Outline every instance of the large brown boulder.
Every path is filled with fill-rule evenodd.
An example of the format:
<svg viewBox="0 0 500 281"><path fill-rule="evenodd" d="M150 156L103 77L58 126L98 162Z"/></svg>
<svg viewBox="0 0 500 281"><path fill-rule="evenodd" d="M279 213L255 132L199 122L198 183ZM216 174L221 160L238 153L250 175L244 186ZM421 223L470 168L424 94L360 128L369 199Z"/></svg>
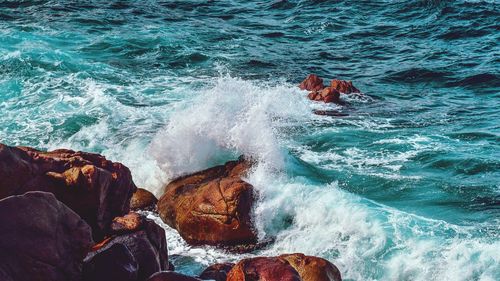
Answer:
<svg viewBox="0 0 500 281"><path fill-rule="evenodd" d="M110 251L115 244L120 244L126 247L130 252L138 266L137 273L137 280L141 281L146 279L154 273L160 271L169 269L167 243L164 229L159 226L153 221L135 213L130 213L123 217L115 218L112 223L111 231L112 235L94 247L94 249L85 259L86 263L92 263L93 260L104 252ZM89 276L96 275L90 271ZM115 265L120 269L121 264ZM113 257L109 254L105 256Z"/></svg>
<svg viewBox="0 0 500 281"><path fill-rule="evenodd" d="M360 91L355 87L353 85L351 81L347 81L343 80L333 79L332 81L331 79L330 87L335 89L340 92L345 94L356 93L360 93Z"/></svg>
<svg viewBox="0 0 500 281"><path fill-rule="evenodd" d="M165 192L158 202L158 208L159 214L163 221L173 228L177 229L180 234L188 243L196 245L202 244L215 245L234 245L255 243L257 239L250 216L254 199L254 187L240 178L249 167L249 163L240 157L239 161L234 161L199 172L176 179L165 187Z"/></svg>
<svg viewBox="0 0 500 281"><path fill-rule="evenodd" d="M323 79L314 74L311 74L307 76L305 80L300 83L299 88L303 90L314 91L319 91L323 89L324 87L323 83Z"/></svg>
<svg viewBox="0 0 500 281"><path fill-rule="evenodd" d="M45 281L66 281L81 280L83 258L93 244L90 226L74 212L55 198L53 194L44 192L29 192L23 195L13 196L0 200L0 280L7 281L30 281L34 280Z"/></svg>
<svg viewBox="0 0 500 281"><path fill-rule="evenodd" d="M302 281L341 281L341 276L339 271L335 265L328 261L322 258L312 256L308 256L298 253L293 254L287 254L279 256L280 259L285 260L298 272L300 276Z"/></svg>
<svg viewBox="0 0 500 281"><path fill-rule="evenodd" d="M130 202L130 209L133 210L146 210L150 211L155 209L157 201L158 201L156 197L150 192L147 190L141 188L137 188L137 191L133 194L131 199Z"/></svg>
<svg viewBox="0 0 500 281"><path fill-rule="evenodd" d="M303 254L296 253L294 254L287 254L276 257L261 257L244 259L234 265L227 275L227 281L244 281L248 280L261 281L283 281L287 280L308 281L341 281L341 276L339 271L333 264L326 260L318 257L311 256L307 256Z"/></svg>
<svg viewBox="0 0 500 281"><path fill-rule="evenodd" d="M39 151L28 147L12 147L0 144L0 199L8 196L22 194L28 191L43 191L53 193L57 199L65 204L77 213L92 227L95 238L101 238L108 229L109 224L113 218L127 213L129 209L130 199L136 188L128 168L121 164L109 161L101 155L62 149L46 152Z"/></svg>
<svg viewBox="0 0 500 281"><path fill-rule="evenodd" d="M227 275L227 281L244 281L248 280L257 281L302 281L298 273L287 261L274 257L258 257L256 258L243 259L235 265Z"/></svg>

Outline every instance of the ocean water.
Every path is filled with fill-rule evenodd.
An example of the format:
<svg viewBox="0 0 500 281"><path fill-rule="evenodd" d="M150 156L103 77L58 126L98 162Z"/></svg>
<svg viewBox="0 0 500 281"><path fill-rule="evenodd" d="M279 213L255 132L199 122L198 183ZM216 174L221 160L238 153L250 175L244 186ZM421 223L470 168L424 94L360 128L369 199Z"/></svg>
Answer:
<svg viewBox="0 0 500 281"><path fill-rule="evenodd" d="M186 1L0 1L0 141L10 145L26 145L48 150L63 147L100 153L129 167L137 184L161 195L162 186L174 177L219 164L243 154L258 160L247 179L261 194L253 213L260 240L275 240L266 248L246 255L232 254L210 247L189 247L174 230L166 227L171 258L179 271L196 275L208 264L251 256L298 252L325 257L338 266L345 280L500 280L500 2L492 1ZM327 79L338 78L351 80L365 95L342 96L349 104L342 106L320 104L307 100L297 85L310 72ZM341 118L312 115L313 109L335 109L349 115Z"/></svg>

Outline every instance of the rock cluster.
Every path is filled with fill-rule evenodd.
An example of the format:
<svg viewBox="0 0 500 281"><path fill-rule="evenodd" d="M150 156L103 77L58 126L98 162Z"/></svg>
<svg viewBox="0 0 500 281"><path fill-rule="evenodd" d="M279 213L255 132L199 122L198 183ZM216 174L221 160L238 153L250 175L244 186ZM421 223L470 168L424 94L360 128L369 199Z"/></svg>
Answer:
<svg viewBox="0 0 500 281"><path fill-rule="evenodd" d="M357 93L361 92L355 87L353 85L351 81L347 81L335 79L331 80L330 86L325 87L323 83L323 79L314 74L311 74L306 77L306 79L300 83L299 87L300 89L310 91L308 98L315 101L322 101L326 103L331 103L342 104L340 97L340 93L346 94Z"/></svg>
<svg viewBox="0 0 500 281"><path fill-rule="evenodd" d="M251 162L243 158L175 179L165 186L164 193L158 201L148 190L136 188L128 168L121 164L107 160L101 155L62 149L45 152L26 147L11 147L0 143L0 253L0 280L13 281L35 280L48 281L106 281L110 280L133 281L182 281L213 280L220 281L255 280L340 281L340 272L333 264L321 258L299 254L290 254L273 257L260 257L244 259L235 264L229 263L211 265L198 276L188 276L175 272L169 261L165 230L145 216L144 211L157 211L161 219L176 230L191 245L212 245L250 251L258 245L257 237L251 217L257 195L252 185L245 181L244 177L251 167ZM303 84L307 88L317 88L322 80L318 78Z"/></svg>
<svg viewBox="0 0 500 281"><path fill-rule="evenodd" d="M0 237L0 280L40 280L44 281L75 280L84 281L107 280L119 280L142 281L154 273L169 269L165 231L152 221L137 213L129 213L131 197L137 189L132 179L129 169L122 164L109 161L100 155L63 149L45 152L26 147L11 147L0 143Z"/></svg>

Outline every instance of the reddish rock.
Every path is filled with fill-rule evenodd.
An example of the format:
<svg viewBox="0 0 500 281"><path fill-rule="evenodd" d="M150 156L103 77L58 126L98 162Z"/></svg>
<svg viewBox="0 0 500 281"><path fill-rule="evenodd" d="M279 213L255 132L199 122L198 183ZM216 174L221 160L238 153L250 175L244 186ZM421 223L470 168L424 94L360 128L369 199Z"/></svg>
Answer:
<svg viewBox="0 0 500 281"><path fill-rule="evenodd" d="M243 259L235 265L227 275L227 281L244 281L248 280L261 281L302 281L298 273L287 261L274 257L258 257L256 258Z"/></svg>
<svg viewBox="0 0 500 281"><path fill-rule="evenodd" d="M144 222L144 217L138 213L130 212L130 213L122 217L118 217L114 218L111 224L111 232L120 234L121 233L134 232L132 231L138 230L143 226Z"/></svg>
<svg viewBox="0 0 500 281"><path fill-rule="evenodd" d="M81 279L83 259L93 243L90 226L73 211L55 198L53 194L45 192L29 192L22 195L12 196L0 200L0 281L24 281L41 280L60 281Z"/></svg>
<svg viewBox="0 0 500 281"><path fill-rule="evenodd" d="M147 281L201 281L200 279L193 277L185 275L171 271L164 271L162 272L158 272L152 275Z"/></svg>
<svg viewBox="0 0 500 281"><path fill-rule="evenodd" d="M244 259L236 264L227 275L227 281L244 281L248 280L263 281L281 281L290 280L313 281L341 281L340 272L331 262L321 258L297 253L295 254L288 254L277 257L263 257Z"/></svg>
<svg viewBox="0 0 500 281"><path fill-rule="evenodd" d="M318 91L323 89L324 87L323 83L323 79L319 78L317 75L311 74L309 75L308 75L306 79L300 83L299 88L303 90L314 91Z"/></svg>
<svg viewBox="0 0 500 281"><path fill-rule="evenodd" d="M280 259L285 260L298 272L300 276L302 281L341 281L341 276L339 271L335 265L326 260L322 258L312 256L308 256L298 253L293 254L288 254L279 256Z"/></svg>
<svg viewBox="0 0 500 281"><path fill-rule="evenodd" d="M130 199L136 188L128 168L121 164L109 161L101 155L62 149L46 152L39 151L28 147L12 147L0 144L0 199L8 196L22 194L28 191L43 191L53 193L57 199L64 203L78 214L92 227L94 238L101 238L108 229L110 223L113 218L127 213L129 209Z"/></svg>
<svg viewBox="0 0 500 281"><path fill-rule="evenodd" d="M165 223L178 230L179 234L190 244L226 245L251 244L256 242L256 235L253 230L250 214L254 199L254 187L240 178L249 169L249 163L242 158L237 161L233 161L199 172L176 179L165 187L165 192L158 202L159 215Z"/></svg>
<svg viewBox="0 0 500 281"><path fill-rule="evenodd" d="M342 93L346 94L355 93L360 93L360 91L355 87L353 85L351 81L347 81L343 80L333 79L332 81L331 79L330 87L335 89Z"/></svg>
<svg viewBox="0 0 500 281"><path fill-rule="evenodd" d="M308 98L311 100L315 100L316 96L317 98L318 92L316 91L312 91L314 92L310 92L308 95Z"/></svg>
<svg viewBox="0 0 500 281"><path fill-rule="evenodd" d="M156 208L157 198L150 192L144 189L140 188L138 188L136 192L132 195L132 197L130 201L130 209L133 210L146 210L150 211L155 209Z"/></svg>
<svg viewBox="0 0 500 281"><path fill-rule="evenodd" d="M215 264L208 267L200 274L199 278L205 280L226 281L227 277L227 275L235 265L234 263L221 263L219 264Z"/></svg>
<svg viewBox="0 0 500 281"><path fill-rule="evenodd" d="M94 251L87 256L86 260L91 260L96 255L104 251L108 251L114 244L121 244L127 247L138 264L138 280L146 280L152 274L156 272L169 269L168 254L166 238L164 229L159 226L153 221L139 214L131 213L123 217L115 219L112 224L112 230L116 230L121 235L114 235L100 243L98 247L94 247Z"/></svg>

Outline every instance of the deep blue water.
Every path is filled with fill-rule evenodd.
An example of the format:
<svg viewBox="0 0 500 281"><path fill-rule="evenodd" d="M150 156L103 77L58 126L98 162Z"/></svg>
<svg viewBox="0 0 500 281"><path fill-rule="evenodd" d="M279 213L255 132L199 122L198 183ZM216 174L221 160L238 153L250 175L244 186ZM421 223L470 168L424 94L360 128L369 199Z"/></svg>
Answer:
<svg viewBox="0 0 500 281"><path fill-rule="evenodd" d="M261 239L275 238L275 242L255 255L270 255L297 251L322 256L337 264L345 280L500 280L500 4L496 1L114 1L0 1L0 141L12 145L29 145L44 149L64 147L101 153L130 167L137 184L160 194L162 185L175 176L214 165L244 154L254 157L259 163L248 179L262 194L253 214ZM365 95L344 97L347 106L323 105L308 101L296 85L311 72L327 79L338 78L351 80ZM175 231L167 228L170 252L179 271L196 274L208 263L242 258L213 248L192 248L181 241ZM334 108L350 115L340 118L313 116L311 110Z"/></svg>

